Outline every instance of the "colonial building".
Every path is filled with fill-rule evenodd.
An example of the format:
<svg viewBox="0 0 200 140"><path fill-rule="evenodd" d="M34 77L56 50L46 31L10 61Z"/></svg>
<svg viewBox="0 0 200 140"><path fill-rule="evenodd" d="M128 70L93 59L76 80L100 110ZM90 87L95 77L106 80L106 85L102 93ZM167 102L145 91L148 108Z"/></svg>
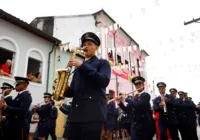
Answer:
<svg viewBox="0 0 200 140"><path fill-rule="evenodd" d="M102 42L101 47L97 55L98 57L108 59L112 67L112 77L108 89L113 89L118 93L122 92L124 93L128 93L134 90L132 84L129 79L130 76L134 76L139 75L143 76L147 79L146 70L146 64L145 59L148 55L145 50L141 50L138 43L121 27L117 26L116 21L109 16L103 9L95 13L83 15L61 16L39 17L35 18L30 24L45 32L61 40L65 43L68 43L68 45L63 47L63 46L55 52L55 62L52 70L65 67L69 59L69 53L65 52L69 46L73 48L74 47L80 47L80 38L83 33L88 32L95 32L100 38ZM50 86L53 82L53 81L49 81ZM146 86L148 91L148 85L146 81ZM52 80L56 77L50 78Z"/></svg>
<svg viewBox="0 0 200 140"><path fill-rule="evenodd" d="M34 27L14 16L0 9L0 67L2 71L2 65L4 65L8 59L12 61L12 65L8 74L2 74L1 72L0 79L0 86L3 82L7 82L13 85L15 81L13 76L19 76L28 77L32 79L30 83L28 88L33 98L33 104L39 103L43 101L43 93L46 92L49 74L49 69L50 57L55 46L61 43L61 41L49 35ZM12 94L14 97L17 95L13 90ZM37 75L41 75L41 77Z"/></svg>

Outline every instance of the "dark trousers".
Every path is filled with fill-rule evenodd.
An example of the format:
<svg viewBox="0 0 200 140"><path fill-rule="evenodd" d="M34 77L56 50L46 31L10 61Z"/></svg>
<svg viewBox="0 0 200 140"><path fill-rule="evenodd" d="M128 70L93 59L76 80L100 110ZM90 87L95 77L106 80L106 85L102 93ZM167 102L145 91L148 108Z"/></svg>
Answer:
<svg viewBox="0 0 200 140"><path fill-rule="evenodd" d="M70 123L69 126L69 140L100 140L101 133L102 127L102 122L90 122L86 123Z"/></svg>
<svg viewBox="0 0 200 140"><path fill-rule="evenodd" d="M4 140L3 137L3 130L4 129L0 128L0 140Z"/></svg>
<svg viewBox="0 0 200 140"><path fill-rule="evenodd" d="M135 124L133 121L131 124L131 140L153 140L153 136L144 134L140 135L137 134L135 128ZM142 131L141 133L143 133Z"/></svg>
<svg viewBox="0 0 200 140"><path fill-rule="evenodd" d="M193 126L192 124L188 125L184 124L185 123L180 123L179 125L179 129L181 136L182 140L190 140L188 139L194 140L198 140L197 131L195 123Z"/></svg>
<svg viewBox="0 0 200 140"><path fill-rule="evenodd" d="M178 125L174 124L167 124L167 121L159 119L159 124L160 132L160 136L161 140L168 140L166 132L167 132L167 128L169 130L172 140L180 140L178 132Z"/></svg>
<svg viewBox="0 0 200 140"><path fill-rule="evenodd" d="M55 133L55 131L56 127L51 127L53 128L49 128L49 133L46 137L45 139L48 140L49 134L51 136L52 140L56 140L57 139Z"/></svg>
<svg viewBox="0 0 200 140"><path fill-rule="evenodd" d="M7 140L10 138L8 136L10 135L9 128L8 130L8 125L2 125L2 128L0 128L0 140Z"/></svg>

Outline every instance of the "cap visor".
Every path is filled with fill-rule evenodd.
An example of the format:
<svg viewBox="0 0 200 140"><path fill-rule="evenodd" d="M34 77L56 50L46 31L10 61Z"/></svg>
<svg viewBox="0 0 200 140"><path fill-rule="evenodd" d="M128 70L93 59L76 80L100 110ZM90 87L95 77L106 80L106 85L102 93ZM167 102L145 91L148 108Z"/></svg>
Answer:
<svg viewBox="0 0 200 140"><path fill-rule="evenodd" d="M92 39L94 38L89 37L85 38L82 42L82 44L86 41L88 40L94 42L97 46L98 42L97 44L96 40Z"/></svg>

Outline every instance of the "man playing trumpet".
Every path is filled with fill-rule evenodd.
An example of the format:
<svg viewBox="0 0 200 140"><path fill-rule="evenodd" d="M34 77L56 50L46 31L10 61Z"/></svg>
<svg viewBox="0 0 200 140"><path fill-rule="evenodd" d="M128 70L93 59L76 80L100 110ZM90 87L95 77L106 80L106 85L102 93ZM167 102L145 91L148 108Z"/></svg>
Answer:
<svg viewBox="0 0 200 140"><path fill-rule="evenodd" d="M135 86L137 93L134 97L134 99L130 99L126 98L126 100L125 100L132 109L131 135L131 140L152 140L153 136L153 129L152 114L150 114L149 110L151 109L150 106L150 95L144 91L144 85L145 79L142 77L138 76L134 78L133 77L132 81ZM119 106L124 110L126 110L126 108L123 104L122 102L122 98L118 98L116 99L119 103Z"/></svg>
<svg viewBox="0 0 200 140"><path fill-rule="evenodd" d="M50 115L52 110L52 106L51 101L52 94L48 93L45 92L44 94L44 98L43 96L45 104L42 105L38 104L34 107L36 107L36 112L39 114L40 118L38 128L39 136L39 140L45 140L45 139L48 135L49 134L50 122L51 117Z"/></svg>
<svg viewBox="0 0 200 140"><path fill-rule="evenodd" d="M167 137L166 131L167 133L167 129L169 130L172 140L179 140L178 132L177 127L178 124L176 114L176 103L175 99L172 95L166 94L166 85L164 82L163 82L156 83L160 93L160 96L156 97L154 101L154 107L153 107L155 112L159 112L159 116L160 115L158 122L159 121L160 134L160 138L161 140L165 140L169 139Z"/></svg>

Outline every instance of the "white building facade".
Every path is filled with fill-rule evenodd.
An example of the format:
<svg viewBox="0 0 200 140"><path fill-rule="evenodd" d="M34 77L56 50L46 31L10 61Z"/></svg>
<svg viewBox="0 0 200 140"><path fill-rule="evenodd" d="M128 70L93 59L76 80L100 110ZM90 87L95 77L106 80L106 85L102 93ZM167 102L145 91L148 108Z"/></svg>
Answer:
<svg viewBox="0 0 200 140"><path fill-rule="evenodd" d="M30 25L11 15L0 9L0 65L4 64L8 58L9 59L12 60L12 65L11 70L10 77L2 75L0 77L0 86L5 82L9 83L13 86L15 81L13 76L19 76L26 77L29 72L36 74L37 72L41 73L42 78L41 83L31 82L28 87L33 99L33 104L39 103L43 101L43 93L46 92L46 85L48 81L49 59L49 54L54 46L61 41L44 33L36 28ZM18 94L14 91L10 94L14 97Z"/></svg>
<svg viewBox="0 0 200 140"><path fill-rule="evenodd" d="M115 29L116 22L103 10L101 10L93 14L84 15L66 16L57 16L53 17L53 26L52 28L53 32L53 36L60 39L64 43L69 43L71 47L80 47L80 39L82 35L86 32L94 32L100 37L101 41L101 45L97 54L98 58L103 58L109 60L112 66L112 75L110 83L107 90L111 89L119 92L126 93L132 92L135 89L129 79L131 75L132 76L140 75L146 78L146 70L145 57L149 55L144 50L140 50L138 43L120 27ZM50 17L39 17L35 19L31 24L43 30L47 25L47 19ZM115 56L118 56L116 61L117 65L115 65ZM148 85L146 81L146 86L148 91ZM116 82L116 74L117 76L118 82ZM67 59L66 62L67 65Z"/></svg>

